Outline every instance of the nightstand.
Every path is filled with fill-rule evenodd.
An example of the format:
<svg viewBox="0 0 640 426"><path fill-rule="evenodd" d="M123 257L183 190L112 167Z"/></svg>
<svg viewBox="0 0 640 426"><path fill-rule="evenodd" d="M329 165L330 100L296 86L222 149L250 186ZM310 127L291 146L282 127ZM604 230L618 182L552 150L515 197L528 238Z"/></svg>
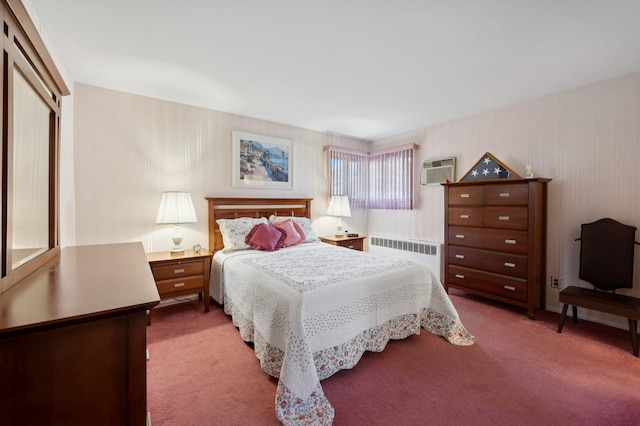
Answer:
<svg viewBox="0 0 640 426"><path fill-rule="evenodd" d="M209 282L212 253L203 249L198 252L186 249L184 253L158 252L146 254L161 300L197 293L204 304L205 313L209 311ZM148 321L149 325L151 321L150 315Z"/></svg>
<svg viewBox="0 0 640 426"><path fill-rule="evenodd" d="M321 241L330 244L342 247L344 247L356 250L363 251L363 242L366 237L360 236L356 237L342 236L322 236L324 237L319 237Z"/></svg>

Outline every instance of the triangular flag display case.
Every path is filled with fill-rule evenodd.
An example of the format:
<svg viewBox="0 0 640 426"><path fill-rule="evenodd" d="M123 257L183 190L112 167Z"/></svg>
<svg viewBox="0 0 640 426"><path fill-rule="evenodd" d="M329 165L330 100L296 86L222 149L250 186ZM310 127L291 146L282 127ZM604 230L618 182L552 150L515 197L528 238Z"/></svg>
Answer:
<svg viewBox="0 0 640 426"><path fill-rule="evenodd" d="M483 181L501 179L521 179L521 177L494 156L493 154L486 152L474 165L460 180L460 182L476 181L483 180Z"/></svg>

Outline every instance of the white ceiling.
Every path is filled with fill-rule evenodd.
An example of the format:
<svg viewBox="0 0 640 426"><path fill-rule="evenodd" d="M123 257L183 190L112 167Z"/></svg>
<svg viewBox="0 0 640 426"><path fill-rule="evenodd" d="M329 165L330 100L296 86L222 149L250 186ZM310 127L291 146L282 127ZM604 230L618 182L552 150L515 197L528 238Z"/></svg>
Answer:
<svg viewBox="0 0 640 426"><path fill-rule="evenodd" d="M640 70L640 0L203 0L24 0L31 3L66 70L75 81L321 131L329 131L366 139L375 139L465 115L483 111Z"/></svg>

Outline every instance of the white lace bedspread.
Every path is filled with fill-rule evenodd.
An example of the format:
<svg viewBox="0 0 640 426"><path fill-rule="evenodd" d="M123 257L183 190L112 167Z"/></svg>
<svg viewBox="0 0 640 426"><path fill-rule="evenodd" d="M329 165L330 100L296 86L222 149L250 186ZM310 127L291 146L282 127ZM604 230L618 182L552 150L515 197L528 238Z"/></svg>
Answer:
<svg viewBox="0 0 640 426"><path fill-rule="evenodd" d="M472 345L473 338L462 325L455 309L442 286L426 267L411 262L319 243L305 244L273 252L243 251L217 256L215 264L222 282L220 296L224 298L225 313L231 315L244 340L254 342L255 351L265 372L279 379L276 398L276 414L283 424L332 424L334 409L324 395L320 381L340 370L355 366L365 351L382 351L390 339L401 339L420 332L421 327L457 345Z"/></svg>

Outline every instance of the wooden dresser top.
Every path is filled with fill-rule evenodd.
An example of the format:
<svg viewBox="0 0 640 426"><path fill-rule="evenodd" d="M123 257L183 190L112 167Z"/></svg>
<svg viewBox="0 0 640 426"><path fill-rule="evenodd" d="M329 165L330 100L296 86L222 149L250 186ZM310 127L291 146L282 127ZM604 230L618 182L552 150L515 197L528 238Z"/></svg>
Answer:
<svg viewBox="0 0 640 426"><path fill-rule="evenodd" d="M160 300L143 247L141 243L114 244L68 247L63 249L60 254L2 295L0 301L0 335L27 330L32 331L38 328L100 318L118 313L131 312L149 309L157 304Z"/></svg>

